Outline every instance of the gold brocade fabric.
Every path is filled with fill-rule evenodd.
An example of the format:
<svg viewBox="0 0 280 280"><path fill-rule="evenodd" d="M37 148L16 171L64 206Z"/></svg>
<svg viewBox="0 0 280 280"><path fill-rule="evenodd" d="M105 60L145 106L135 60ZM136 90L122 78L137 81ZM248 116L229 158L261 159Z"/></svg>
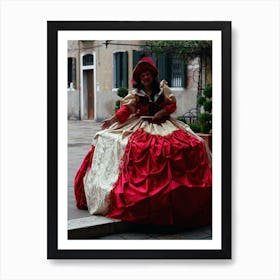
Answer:
<svg viewBox="0 0 280 280"><path fill-rule="evenodd" d="M128 106L132 113L136 113L141 98L146 97L150 101L151 101L150 96L143 91L138 92L138 90L134 89L136 90L131 91L128 95L121 100L121 106L125 106L124 105ZM159 93L155 95L155 102L157 102L157 100L161 99L160 105L163 107L166 105L173 104L171 103L176 103L176 99L174 95L168 86L162 80L161 84L160 91Z"/></svg>

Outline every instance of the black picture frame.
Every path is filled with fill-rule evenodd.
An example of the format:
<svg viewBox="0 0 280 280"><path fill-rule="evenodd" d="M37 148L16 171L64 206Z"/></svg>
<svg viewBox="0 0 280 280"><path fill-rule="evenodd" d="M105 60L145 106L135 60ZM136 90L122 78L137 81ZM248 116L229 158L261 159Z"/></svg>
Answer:
<svg viewBox="0 0 280 280"><path fill-rule="evenodd" d="M231 259L231 21L159 21L47 21L47 91L47 143L48 161L47 166L48 170L47 211L47 258L52 259ZM222 184L221 197L222 220L221 231L221 249L203 249L179 250L175 249L143 250L107 250L103 250L99 249L95 250L73 249L67 250L58 248L58 135L58 31L76 31L99 30L109 31L142 30L147 30L151 31L164 30L172 31L183 30L203 31L214 30L221 31L221 50L222 54L221 67L222 71L221 76L221 90L222 94L221 101L221 127L221 179Z"/></svg>

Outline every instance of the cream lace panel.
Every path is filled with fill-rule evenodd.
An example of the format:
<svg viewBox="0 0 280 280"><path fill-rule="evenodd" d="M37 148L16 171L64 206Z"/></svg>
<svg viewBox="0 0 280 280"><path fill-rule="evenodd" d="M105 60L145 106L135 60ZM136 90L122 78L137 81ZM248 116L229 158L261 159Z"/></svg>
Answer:
<svg viewBox="0 0 280 280"><path fill-rule="evenodd" d="M87 173L84 178L84 186L88 208L90 214L105 214L107 210L107 197L113 187L113 184L117 181L119 168L119 162L123 155L125 147L127 143L127 136L123 140L120 134L113 134L105 130L96 134L96 144L91 169Z"/></svg>

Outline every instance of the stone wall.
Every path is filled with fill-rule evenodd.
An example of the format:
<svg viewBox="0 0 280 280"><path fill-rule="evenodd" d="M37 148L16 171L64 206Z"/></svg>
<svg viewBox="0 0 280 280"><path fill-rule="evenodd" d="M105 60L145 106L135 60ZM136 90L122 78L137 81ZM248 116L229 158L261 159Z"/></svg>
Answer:
<svg viewBox="0 0 280 280"><path fill-rule="evenodd" d="M68 119L71 120L79 120L80 118L80 94L78 90L70 89L67 90L68 96Z"/></svg>

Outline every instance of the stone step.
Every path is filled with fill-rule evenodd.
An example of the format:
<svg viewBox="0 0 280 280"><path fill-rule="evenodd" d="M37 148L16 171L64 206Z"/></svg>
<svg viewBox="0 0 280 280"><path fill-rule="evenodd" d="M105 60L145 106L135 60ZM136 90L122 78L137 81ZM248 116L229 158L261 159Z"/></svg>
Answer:
<svg viewBox="0 0 280 280"><path fill-rule="evenodd" d="M159 236L165 236L169 235L174 237L176 240L176 236L180 235L180 238L185 235L186 239L201 239L210 238L212 233L211 225L204 226L196 228L187 228L189 227L179 228L181 227L168 226L148 225L131 223L96 215L92 215L92 216L68 220L68 239L93 239L100 238L104 237L108 235L114 235L124 233L136 233L139 235L147 235L148 234L159 238Z"/></svg>
<svg viewBox="0 0 280 280"><path fill-rule="evenodd" d="M68 220L68 239L92 239L105 236L107 235L119 233L127 231L130 227L129 223L123 222L119 220L107 218L102 216L94 215L87 217Z"/></svg>

